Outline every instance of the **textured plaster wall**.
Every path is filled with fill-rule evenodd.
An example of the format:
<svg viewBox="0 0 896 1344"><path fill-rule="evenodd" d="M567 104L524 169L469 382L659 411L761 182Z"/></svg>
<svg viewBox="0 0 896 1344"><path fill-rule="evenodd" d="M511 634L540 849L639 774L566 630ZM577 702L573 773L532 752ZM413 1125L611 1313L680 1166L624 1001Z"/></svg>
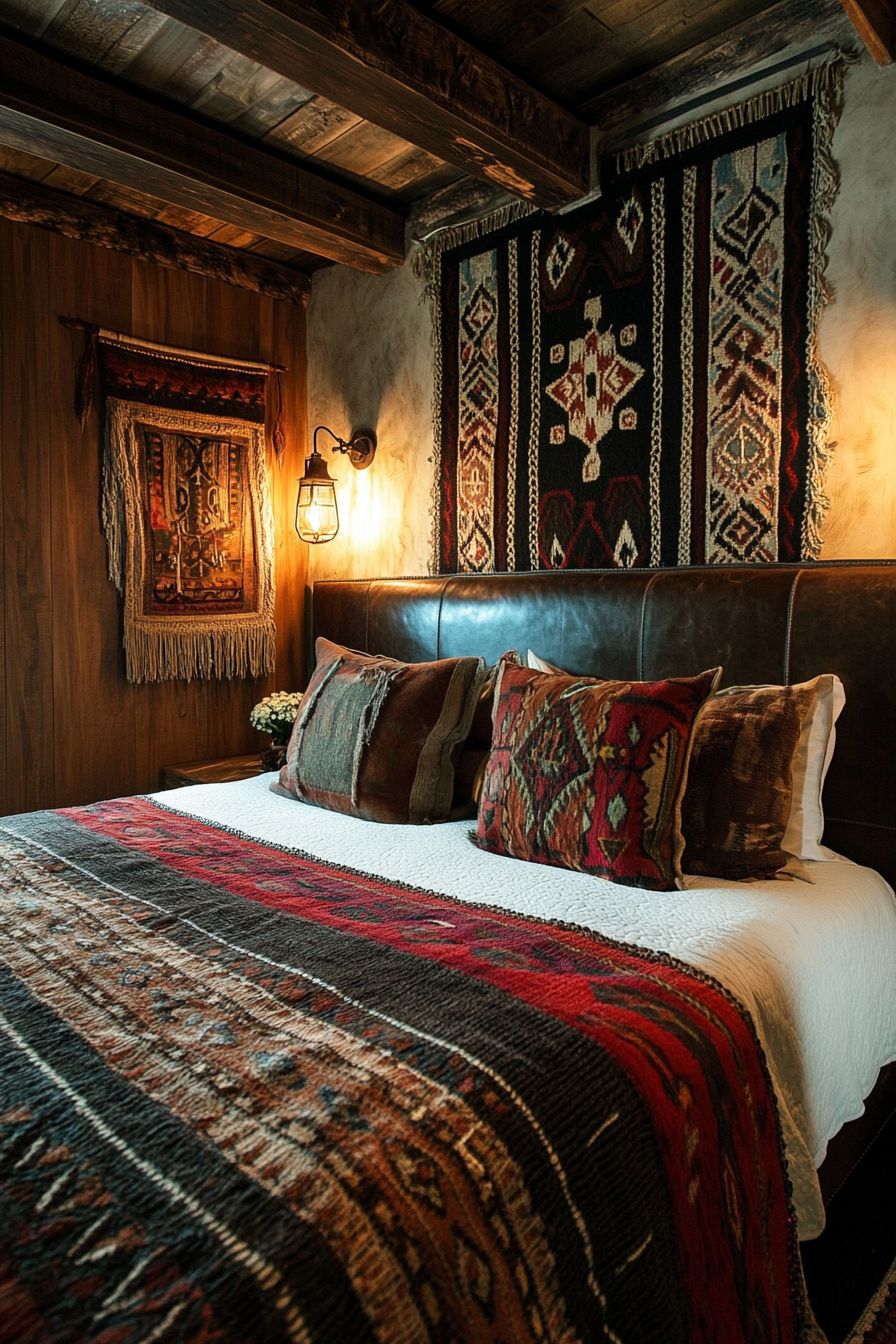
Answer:
<svg viewBox="0 0 896 1344"><path fill-rule="evenodd" d="M430 504L432 484L432 381L431 323L428 304L422 300L422 287L407 266L378 278L337 265L316 273L308 313L309 434L321 422L345 438L353 429L372 428L378 435L378 451L372 467L357 472L344 456L329 453L329 437L321 433L318 444L330 462L330 474L336 479L341 531L333 542L310 548L310 579L416 575L428 573L430 554Z"/></svg>
<svg viewBox="0 0 896 1344"><path fill-rule="evenodd" d="M896 66L879 68L867 57L848 74L843 113L834 138L834 155L842 172L840 190L833 212L827 276L835 291L834 301L826 310L820 328L820 351L833 380L835 392L831 439L836 442L827 476L827 492L831 505L824 524L822 558L896 558Z"/></svg>
<svg viewBox="0 0 896 1344"><path fill-rule="evenodd" d="M823 316L819 334L820 350L834 384L833 451L826 484L830 505L822 531L822 558L896 557L896 65L880 69L867 56L848 73L842 116L834 139L834 155L841 169L841 188L833 213L827 273L836 297ZM332 474L339 477L340 534L334 542L311 550L311 578L384 576L427 573L430 557L432 362L428 305L421 301L422 288L407 265L385 277L372 277L337 266L316 273L308 316L309 424L328 423L338 434L362 427L376 428L381 444L373 469L359 474L343 459L336 459Z"/></svg>

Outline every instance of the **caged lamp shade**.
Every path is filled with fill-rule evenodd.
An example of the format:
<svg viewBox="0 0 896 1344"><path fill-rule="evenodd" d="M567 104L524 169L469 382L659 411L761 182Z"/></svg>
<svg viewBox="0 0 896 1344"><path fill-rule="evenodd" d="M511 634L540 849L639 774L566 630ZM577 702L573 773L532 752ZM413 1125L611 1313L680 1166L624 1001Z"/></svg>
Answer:
<svg viewBox="0 0 896 1344"><path fill-rule="evenodd" d="M334 441L331 451L346 454L355 469L364 470L373 462L377 445L376 434L371 430L355 430L347 441L324 425L318 425L314 430L312 455L305 461L305 475L300 479L296 510L295 526L300 539L312 544L319 544L333 540L339 529L338 513L335 495L335 483L328 473L326 462L317 449L318 434L327 433Z"/></svg>
<svg viewBox="0 0 896 1344"><path fill-rule="evenodd" d="M337 535L339 523L335 492L335 484L329 474L326 463L322 456L315 450L305 463L305 472L300 481L296 509L295 524L296 532L303 541L313 544L328 542Z"/></svg>

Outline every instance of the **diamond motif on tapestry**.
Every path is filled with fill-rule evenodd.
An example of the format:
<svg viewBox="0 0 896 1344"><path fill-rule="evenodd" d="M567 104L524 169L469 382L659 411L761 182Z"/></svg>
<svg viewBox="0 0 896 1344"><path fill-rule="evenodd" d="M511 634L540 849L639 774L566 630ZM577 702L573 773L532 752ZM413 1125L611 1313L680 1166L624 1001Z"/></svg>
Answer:
<svg viewBox="0 0 896 1344"><path fill-rule="evenodd" d="M740 260L742 264L746 263L780 214L780 210L776 202L770 198L758 186L753 186L737 209L724 219L718 231L718 239L728 244L732 251Z"/></svg>
<svg viewBox="0 0 896 1344"><path fill-rule="evenodd" d="M617 231L631 256L633 252L645 218L643 210L634 193L623 206L617 221Z"/></svg>
<svg viewBox="0 0 896 1344"><path fill-rule="evenodd" d="M713 490L711 500L714 542L731 561L774 560L774 536L768 519L748 497L737 500L722 492Z"/></svg>
<svg viewBox="0 0 896 1344"><path fill-rule="evenodd" d="M597 331L602 309L602 299L598 296L585 301L584 316L589 328L584 337L571 340L569 344L569 363L566 373L545 388L548 395L567 412L570 433L583 442L591 449L583 467L583 480L595 480L599 473L600 459L595 450L597 443L612 429L615 408L644 374L644 369L637 363L622 356L618 351L612 330Z"/></svg>
<svg viewBox="0 0 896 1344"><path fill-rule="evenodd" d="M557 236L545 263L547 276L552 288L556 291L560 285L575 255L575 248L569 239L561 233Z"/></svg>
<svg viewBox="0 0 896 1344"><path fill-rule="evenodd" d="M493 296L480 284L461 314L462 325L472 339L481 340L483 333L495 320L497 309Z"/></svg>
<svg viewBox="0 0 896 1344"><path fill-rule="evenodd" d="M763 477L768 461L768 443L771 436L765 426L758 426L741 419L735 432L717 448L717 455L714 465L714 473L717 480L733 489L750 484L755 480Z"/></svg>

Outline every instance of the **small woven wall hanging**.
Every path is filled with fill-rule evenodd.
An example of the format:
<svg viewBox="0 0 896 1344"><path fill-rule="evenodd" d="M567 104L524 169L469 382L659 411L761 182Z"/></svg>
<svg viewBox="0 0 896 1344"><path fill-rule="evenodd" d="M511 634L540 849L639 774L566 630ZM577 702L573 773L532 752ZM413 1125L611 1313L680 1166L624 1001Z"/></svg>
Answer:
<svg viewBox="0 0 896 1344"><path fill-rule="evenodd" d="M511 214L436 236L421 259L434 306L436 475L434 497L434 570L440 572L742 563L818 558L824 498L829 387L816 353L816 329L825 299L824 249L837 180L829 152L844 65L838 60L736 107L627 152L606 168L601 197L559 217L516 207Z"/></svg>
<svg viewBox="0 0 896 1344"><path fill-rule="evenodd" d="M94 373L98 371L105 408L102 520L108 547L110 577L124 598L124 645L128 680L138 682L170 679L256 677L273 671L275 650L273 530L265 461L265 395L270 374L280 373L276 366L241 362L153 344L91 327L79 377L76 408L86 422Z"/></svg>

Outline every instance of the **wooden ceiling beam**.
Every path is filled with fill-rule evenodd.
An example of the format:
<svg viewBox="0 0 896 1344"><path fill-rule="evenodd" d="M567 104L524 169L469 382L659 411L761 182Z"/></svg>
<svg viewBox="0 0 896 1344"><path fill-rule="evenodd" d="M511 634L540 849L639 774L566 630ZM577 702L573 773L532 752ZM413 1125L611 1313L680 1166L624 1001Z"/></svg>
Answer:
<svg viewBox="0 0 896 1344"><path fill-rule="evenodd" d="M173 269L189 271L276 299L306 305L310 294L309 276L257 255L225 246L157 222L139 218L95 202L0 172L0 216L10 220L25 223Z"/></svg>
<svg viewBox="0 0 896 1344"><path fill-rule="evenodd" d="M756 66L795 47L849 41L849 25L837 0L780 0L757 18L748 19L684 52L645 73L592 98L581 108L583 114L596 121L604 137L603 150L643 135L647 129L661 121L662 114L688 110L686 100L725 85L733 73Z"/></svg>
<svg viewBox="0 0 896 1344"><path fill-rule="evenodd" d="M153 7L208 35L475 176L484 178L537 205L553 209L584 196L592 187L588 125L403 0L223 0L147 0Z"/></svg>
<svg viewBox="0 0 896 1344"><path fill-rule="evenodd" d="M404 226L401 214L266 150L179 111L93 75L89 75L11 38L0 37L0 143L98 176L277 241L377 274L401 264L404 256Z"/></svg>
<svg viewBox="0 0 896 1344"><path fill-rule="evenodd" d="M891 64L896 58L896 10L892 0L840 0L843 8L878 65Z"/></svg>

